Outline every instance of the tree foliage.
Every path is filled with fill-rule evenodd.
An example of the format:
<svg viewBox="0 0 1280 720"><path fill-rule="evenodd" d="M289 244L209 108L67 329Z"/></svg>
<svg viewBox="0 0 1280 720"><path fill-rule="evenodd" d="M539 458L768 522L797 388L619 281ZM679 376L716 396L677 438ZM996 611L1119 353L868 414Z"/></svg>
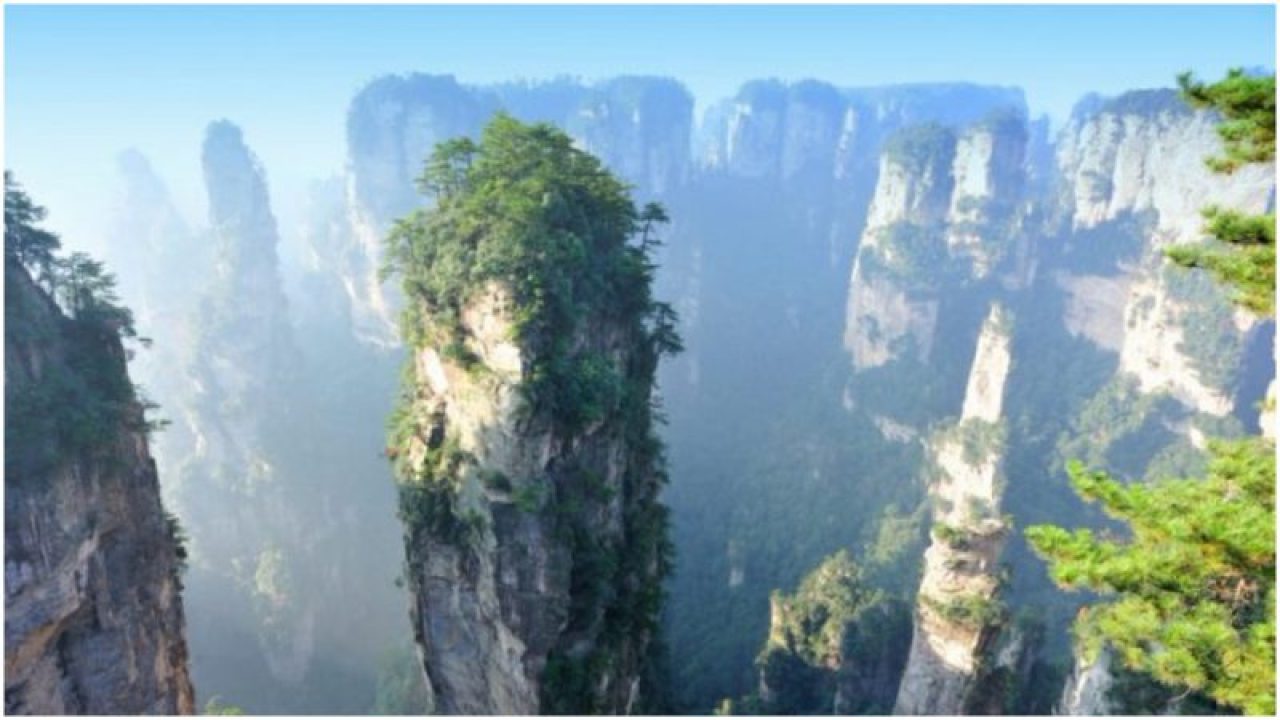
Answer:
<svg viewBox="0 0 1280 720"><path fill-rule="evenodd" d="M468 365L477 359L467 347L461 319L463 308L492 282L508 288L513 295L515 339L528 355L523 390L531 412L546 411L565 428L574 430L596 422L616 400L619 379L606 359L572 352L568 346L578 328L602 307L615 319L641 319L648 328L647 344L661 355L681 349L672 308L651 298L650 288L655 267L649 256L656 246L655 227L668 220L665 211L655 203L637 211L626 187L592 156L573 147L571 138L549 124L525 125L501 113L486 128L478 144L465 137L440 143L428 161L418 185L436 200L435 207L399 221L388 236L385 273L401 275L406 296L414 299L402 320L402 331L414 346L427 343L441 347L445 355Z"/></svg>
<svg viewBox="0 0 1280 720"><path fill-rule="evenodd" d="M1274 74L1262 76L1249 74L1238 68L1229 71L1224 79L1212 84L1206 84L1195 79L1189 71L1178 76L1178 83L1184 98L1194 107L1215 110L1223 117L1218 131L1224 142L1224 155L1208 161L1211 168L1219 172L1232 172L1247 164L1269 162L1275 155L1275 125L1276 95Z"/></svg>
<svg viewBox="0 0 1280 720"><path fill-rule="evenodd" d="M623 662L652 666L658 643L646 641L650 654L639 660L629 656L639 639L655 638L671 552L666 511L656 499L665 478L663 446L654 429L661 416L653 391L658 359L681 349L675 311L651 296L658 226L669 219L660 204L635 207L627 187L561 131L548 124L527 125L499 112L476 140L461 138L439 144L427 162L418 186L435 204L398 221L387 237L384 275L398 275L407 301L400 333L412 349L432 348L453 365L480 380L495 370L484 363L464 316L487 297L501 302L509 340L520 348L518 388L522 421L567 439L598 433L620 438L625 451L618 473L605 485L597 465L575 441L537 477L499 478L483 459L461 450L441 414L425 407L414 363L407 365L407 382L391 422L388 452L401 482L400 513L409 531L471 549L486 526L487 516L462 501L464 486L474 480L493 492L492 503L510 503L519 512L537 515L570 550L569 606L565 633L595 633L589 652L557 646L548 653L540 690L544 713L589 713L603 709L603 680ZM597 522L615 496L621 496L624 528L617 538L602 537Z"/></svg>
<svg viewBox="0 0 1280 720"><path fill-rule="evenodd" d="M1169 249L1166 256L1182 267L1204 269L1233 290L1235 302L1253 312L1265 316L1274 315L1275 275L1275 213L1254 215L1211 205L1203 211L1207 221L1205 231L1218 243L1181 245ZM1217 127L1223 143L1223 155L1205 159L1210 168L1217 172L1232 173L1245 165L1272 162L1275 155L1275 76L1252 76L1234 68L1222 81L1204 85L1185 72L1178 79L1184 98L1195 107L1216 110L1224 121Z"/></svg>
<svg viewBox="0 0 1280 720"><path fill-rule="evenodd" d="M5 219L6 297L5 301L6 345L47 347L56 342L62 350L27 382L6 382L6 470L16 476L34 477L67 453L98 450L117 437L120 429L153 431L165 423L146 419L146 412L155 408L130 381L125 364L129 353L121 344L121 338L147 343L136 335L132 313L119 302L114 278L101 263L81 252L59 257L60 240L57 235L39 226L46 214L6 172ZM41 309L40 291L24 292L19 287L27 275L34 277L65 314L50 318L47 308Z"/></svg>
<svg viewBox="0 0 1280 720"><path fill-rule="evenodd" d="M1128 485L1075 463L1069 469L1076 491L1128 527L1132 536L1124 541L1085 529L1072 531L1045 525L1029 528L1026 535L1034 548L1049 562L1052 577L1062 588L1091 590L1111 597L1083 610L1075 628L1087 654L1093 655L1105 642L1113 646L1127 667L1148 673L1163 683L1198 690L1218 702L1254 714L1274 713L1275 654L1274 585L1275 536L1274 445L1260 438L1213 442L1208 477Z"/></svg>
<svg viewBox="0 0 1280 720"><path fill-rule="evenodd" d="M53 272L55 253L60 247L60 241L57 235L38 226L46 218L46 209L36 205L22 189L10 172L5 171L5 210L4 214L6 258L14 260L25 266L42 282L48 282Z"/></svg>

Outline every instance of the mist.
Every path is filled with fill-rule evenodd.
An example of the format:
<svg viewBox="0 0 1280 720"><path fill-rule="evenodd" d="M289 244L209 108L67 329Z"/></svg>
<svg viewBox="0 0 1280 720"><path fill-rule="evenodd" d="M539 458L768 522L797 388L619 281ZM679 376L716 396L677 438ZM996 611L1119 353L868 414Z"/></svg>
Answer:
<svg viewBox="0 0 1280 720"><path fill-rule="evenodd" d="M663 490L675 560L657 633L667 651L656 711L706 713L730 699L751 711L891 713L917 669L911 621L944 510L949 441L986 459L989 520L1010 517L1000 593L1018 641L1004 637L1010 714L1054 711L1077 663L1069 628L1084 598L1057 590L1020 530L1035 523L1113 527L1070 489L1064 464L1078 457L1133 481L1205 469L1205 437L1259 433L1258 406L1274 373L1274 322L1242 317L1204 273L1173 275L1161 265L1161 247L1197 238L1205 198L1262 211L1275 205L1270 165L1218 178L1201 161L1219 147L1211 116L1187 108L1172 87L1180 70L1216 79L1228 67L1269 65L1275 49L1270 29L1225 42L1272 9L1218 9L1210 42L1180 42L1198 15L1123 15L1158 52L1104 77L1093 73L1123 40L1108 31L1083 72L1015 62L1056 16L1017 11L1025 32L995 56L962 61L966 40L925 62L870 62L873 29L895 24L868 7L781 13L777 35L751 21L771 15L760 10L653 9L640 39L608 36L634 18L630 10L584 9L569 26L537 35L567 11L546 11L524 35L513 29L532 9L344 11L364 37L349 41L329 10L95 10L84 15L8 8L7 164L68 247L103 258L150 348L138 349L128 369L168 425L150 439L164 504L180 521L189 555L182 584L191 675L199 708L214 699L256 714L421 714L431 709L454 666L423 650L430 606L405 552L420 541L404 513L388 431L397 402L421 392L402 368L425 362L402 340L403 289L382 274L386 237L398 221L434 205L415 183L438 142L481 135L497 113L557 127L626 183L637 205L659 201L672 221L660 229L652 295L674 307L685 351L658 366L656 395L669 478ZM791 617L838 554L858 566L860 649L811 658ZM47 43L112 31L144 41L125 59L89 66L98 38L53 63ZM745 28L714 65L662 49L701 34L728 16ZM492 38L469 52L461 46L494 24L499 36L571 40L518 61ZM787 28L813 29L808 63L769 59L798 49ZM953 9L978 27L995 12ZM689 21L674 40L660 34L677 17ZM964 435L965 422L988 422L990 434ZM903 232L925 227L940 249ZM272 28L298 23L273 49ZM1085 47L1079 18L1066 34ZM785 674L765 660L787 655ZM923 21L919 41L938 37Z"/></svg>

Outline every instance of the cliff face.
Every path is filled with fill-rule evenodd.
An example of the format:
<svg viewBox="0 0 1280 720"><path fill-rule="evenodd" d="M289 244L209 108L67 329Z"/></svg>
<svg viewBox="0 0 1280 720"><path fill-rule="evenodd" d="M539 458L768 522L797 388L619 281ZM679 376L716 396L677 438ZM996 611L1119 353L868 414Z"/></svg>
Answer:
<svg viewBox="0 0 1280 720"><path fill-rule="evenodd" d="M565 497L569 471L595 475L602 495L621 486L624 450L621 439L604 431L569 438L518 420L523 351L510 341L512 304L506 292L496 286L466 309L463 320L469 343L491 375L480 381L430 347L415 355L415 372L424 395L414 412L432 422L426 438L411 445L412 462L425 463L432 442L454 443L461 457L472 458L459 492L460 512L483 530L469 543L459 544L455 538L413 528L407 547L414 625L438 712L531 714L539 711L541 682L552 649L589 650L600 618L592 618L576 632L567 632L573 599L573 543L553 511L555 505L582 501ZM623 504L592 498L591 507L582 509L585 531L604 547L621 540ZM624 710L630 707L632 688L618 681L635 671L623 665L607 681L607 707ZM597 326L577 342L594 336L593 349L618 358L624 350L615 332Z"/></svg>
<svg viewBox="0 0 1280 720"><path fill-rule="evenodd" d="M1004 617L997 597L1001 582L997 567L1008 528L1001 514L1003 444L1002 406L1005 383L1010 367L1011 320L1003 308L993 305L979 336L961 417L955 426L938 434L930 445L938 475L930 487L934 507L932 542L925 554L911 653L893 712L900 714L963 714L970 712L984 664L988 662Z"/></svg>
<svg viewBox="0 0 1280 720"><path fill-rule="evenodd" d="M1108 652L1104 650L1093 662L1087 662L1078 655L1074 660L1072 671L1064 687L1062 697L1053 712L1059 715L1080 715L1089 716L1112 715L1114 710L1107 695L1115 682L1110 670L1111 658Z"/></svg>
<svg viewBox="0 0 1280 720"><path fill-rule="evenodd" d="M1007 109L958 132L938 125L912 127L896 135L886 146L849 286L845 341L856 371L885 365L909 353L919 362L928 362L935 339L939 297L982 281L1001 267L1015 284L1025 275L1015 234L1025 191L1027 130L1015 109Z"/></svg>
<svg viewBox="0 0 1280 720"><path fill-rule="evenodd" d="M1136 379L1143 393L1168 393L1196 412L1224 416L1233 411L1233 392L1246 335L1257 323L1229 306L1222 291L1206 278L1171 269L1161 254L1170 245L1203 239L1201 208L1214 204L1259 213L1269 208L1274 190L1272 167L1250 166L1229 177L1210 172L1203 159L1217 152L1220 143L1211 114L1191 112L1172 91L1141 91L1101 103L1082 103L1059 138L1056 162L1060 179L1056 213L1067 228L1066 246L1082 254L1109 242L1114 249L1089 267L1077 265L1055 271L1068 296L1068 328L1119 355L1120 371Z"/></svg>
<svg viewBox="0 0 1280 720"><path fill-rule="evenodd" d="M372 703L378 659L395 638L404 595L395 588L397 529L386 511L395 501L378 454L382 421L394 393L395 359L363 351L351 337L340 287L327 272L347 237L344 219L318 216L307 230L314 271L303 276L302 321L295 320L284 292L278 252L279 237L265 175L238 128L224 121L210 125L202 152L215 263L196 296L183 349L183 386L163 401L179 410L164 459L176 470L170 491L192 537L191 644L198 684L210 694L254 712L367 712Z"/></svg>
<svg viewBox="0 0 1280 720"><path fill-rule="evenodd" d="M194 697L188 670L180 576L181 554L174 527L162 506L155 466L149 453L141 405L131 398L83 443L86 419L64 394L80 383L90 400L107 391L101 384L129 388L124 349L116 332L69 319L17 264L6 259L5 712L19 714L192 714Z"/></svg>
<svg viewBox="0 0 1280 720"><path fill-rule="evenodd" d="M288 377L297 360L275 253L278 238L261 167L245 145L239 129L224 120L209 126L202 154L216 257L214 273L197 310L188 369L189 398L183 414L186 432L195 441L185 449L175 495L181 515L189 519L194 551L193 583L200 588L197 599L224 609L234 602L205 591L205 585L220 582L229 589L247 583L256 589L253 614L276 626L271 638L255 632L272 674L296 683L303 675L310 650L310 613L293 607L287 581L275 576L289 566L281 561L279 536L297 518L289 505L271 439L288 420ZM197 614L204 622L193 626L193 643L198 651L206 647L206 638L227 631L208 626L211 609L202 606ZM220 623L234 627L243 620Z"/></svg>
<svg viewBox="0 0 1280 720"><path fill-rule="evenodd" d="M392 419L389 450L399 479L413 626L435 711L466 714L623 713L654 706L649 684L666 556L665 511L656 499L663 476L660 443L653 433L651 397L658 356L671 348L674 326L667 307L650 299L647 244L636 245L634 219L625 188L562 134L502 116L491 122L457 182L459 193L504 193L503 202L484 208L445 191L434 214L411 217L388 242L411 297L404 323L412 354L400 405ZM481 223L487 229L472 237L452 233L452 223ZM486 263L497 247L506 251L502 265ZM511 230L547 227L546 233ZM436 259L458 258L449 268Z"/></svg>

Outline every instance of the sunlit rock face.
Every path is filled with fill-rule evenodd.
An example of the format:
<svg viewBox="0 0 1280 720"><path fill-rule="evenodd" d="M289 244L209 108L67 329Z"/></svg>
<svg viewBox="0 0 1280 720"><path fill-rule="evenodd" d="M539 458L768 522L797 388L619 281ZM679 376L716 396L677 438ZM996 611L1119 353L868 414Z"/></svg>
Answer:
<svg viewBox="0 0 1280 720"><path fill-rule="evenodd" d="M556 427L545 416L523 413L524 349L512 339L513 304L505 287L494 283L468 303L461 317L467 344L484 370L467 369L428 346L414 356L414 402L410 412L422 429L405 448L411 467L423 467L440 447L455 448L460 464L455 515L465 526L448 531L420 514L430 512L423 499L402 499L401 512L406 525L407 577L412 599L411 617L434 710L446 714L537 714L566 693L586 693L592 707L616 714L640 709L642 674L653 638L638 626L622 637L610 636L610 619L627 593L654 592L659 581L658 537L636 532L635 518L656 518L658 478L646 474L638 449L612 416L572 434ZM585 325L571 343L630 368L646 350L602 313ZM599 562L615 562L634 569L622 580L594 577ZM569 672L589 673L586 686L565 679Z"/></svg>
<svg viewBox="0 0 1280 720"><path fill-rule="evenodd" d="M105 365L115 381L128 382L124 349L115 335L101 335L89 347L81 340L72 343L70 322L26 273L6 260L5 690L5 714L191 714L195 697L189 677L178 544L161 502L156 472L142 425L143 407L133 403L99 446L69 452L58 444L74 431L60 420L23 414L23 398L71 372L70 353L77 353L75 367L88 360ZM53 430L41 436L32 426Z"/></svg>
<svg viewBox="0 0 1280 720"><path fill-rule="evenodd" d="M1232 394L1245 337L1258 323L1228 305L1224 291L1199 274L1171 269L1161 253L1171 245L1203 240L1201 209L1212 204L1263 213L1274 201L1273 165L1245 167L1230 176L1211 172L1203 159L1221 151L1216 119L1209 113L1191 111L1171 90L1132 92L1107 101L1095 99L1080 103L1058 140L1056 160L1060 180L1057 213L1066 225L1067 245L1081 253L1108 243L1115 247L1112 263L1062 271L1058 279L1067 292L1069 328L1109 350L1118 350L1122 371L1136 378L1143 393L1168 392L1194 411L1222 417L1233 411Z"/></svg>
<svg viewBox="0 0 1280 720"><path fill-rule="evenodd" d="M957 131L939 124L911 127L890 138L880 160L878 177L849 284L844 341L856 372L885 365L903 357L910 347L917 362L928 362L935 339L939 299L949 291L981 283L1001 269L1001 280L1014 286L1026 283L1026 239L1018 234L1027 184L1026 150L1028 139L1025 120L1017 107L994 111L987 119Z"/></svg>
<svg viewBox="0 0 1280 720"><path fill-rule="evenodd" d="M895 714L966 714L975 700L983 665L988 664L1003 621L997 598L1001 581L997 567L1008 529L1001 514L1004 431L1001 409L1010 363L1011 318L1003 307L993 305L979 336L965 397L963 412L957 424L937 434L930 443L936 475L930 487L934 525L932 541L924 557L924 573L919 591L911 652L894 709Z"/></svg>

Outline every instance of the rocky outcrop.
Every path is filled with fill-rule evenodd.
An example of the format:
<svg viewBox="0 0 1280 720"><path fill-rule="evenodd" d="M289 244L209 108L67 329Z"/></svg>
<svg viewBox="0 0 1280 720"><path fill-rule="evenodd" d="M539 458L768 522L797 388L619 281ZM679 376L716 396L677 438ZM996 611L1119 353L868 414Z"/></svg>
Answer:
<svg viewBox="0 0 1280 720"><path fill-rule="evenodd" d="M1112 659L1109 650L1103 649L1091 663L1078 654L1075 658L1071 673L1064 688L1062 697L1054 711L1057 715L1075 715L1096 716L1113 714L1113 708L1108 696L1114 682L1111 670Z"/></svg>
<svg viewBox="0 0 1280 720"><path fill-rule="evenodd" d="M7 714L192 714L195 696L189 679L180 575L183 555L173 522L162 506L155 465L149 453L143 406L134 397L125 366L125 350L115 329L66 316L17 263L6 258L5 408L5 710Z"/></svg>
<svg viewBox="0 0 1280 720"><path fill-rule="evenodd" d="M409 522L407 546L413 622L437 712L475 714L532 714L548 708L547 701L575 702L556 694L586 693L592 706L611 712L635 711L648 631L639 630L616 647L606 646L604 610L586 596L592 584L608 580L588 576L614 563L628 562L627 553L653 558L652 541L634 537L626 516L651 514L656 491L650 478L627 479L636 471L635 448L608 425L569 435L521 415L525 350L511 341L512 304L508 293L496 285L466 308L462 320L469 343L485 372L468 371L429 347L413 358L420 396L413 413L428 425L424 435L410 444L411 464L426 464L442 443L462 466L456 511L462 525L445 531L411 519L424 510L422 497L402 496L402 513ZM576 341L626 366L636 351L635 338L605 325L587 328ZM645 584L656 583L654 559L641 562L632 592L643 593ZM589 688L576 684L592 677Z"/></svg>
<svg viewBox="0 0 1280 720"><path fill-rule="evenodd" d="M1002 408L1004 389L1010 366L1011 318L998 304L991 309L979 337L965 397L964 410L957 424L937 434L930 444L937 475L931 485L934 526L918 597L915 628L910 656L894 709L895 714L966 714L983 694L977 686L985 664L990 662L1004 617L998 596L1002 580L997 567L1008 528L1000 510L1003 480L1001 475L1004 435Z"/></svg>
<svg viewBox="0 0 1280 720"><path fill-rule="evenodd" d="M850 280L844 342L856 371L882 366L910 353L919 362L928 362L935 339L939 299L947 291L982 281L1002 267L1013 282L1024 282L1025 269L1018 264L1017 231L1026 183L1025 153L1028 140L1025 121L1016 109L1004 109L959 132L937 124L909 128L890 138L881 157L877 183Z"/></svg>
<svg viewBox="0 0 1280 720"><path fill-rule="evenodd" d="M188 443L173 460L179 469L173 492L179 514L187 520L193 544L193 604L192 645L198 659L205 652L221 654L234 636L251 638L249 647L236 641L236 650L262 664L274 681L294 686L303 679L313 650L313 618L292 577L291 549L302 524L286 486L288 472L281 460L280 429L297 430L289 410L294 403L291 377L299 365L276 255L279 237L268 197L264 172L236 126L222 120L208 126L202 156L216 261L195 314L186 370L187 390L180 418ZM200 677L201 683L254 709L257 698L245 698L235 679ZM243 659L243 673L261 674ZM198 662L201 673L211 667Z"/></svg>
<svg viewBox="0 0 1280 720"><path fill-rule="evenodd" d="M400 488L413 628L435 712L470 714L640 713L656 700L651 685L662 578L667 570L665 510L656 500L663 477L661 443L654 432L652 396L659 356L674 349L674 320L667 306L651 301L645 252L637 243L626 193L590 156L570 147L569 139L503 116L486 127L460 192L507 193L502 204L482 209L467 197L446 196L435 216L411 220L392 241L426 249L428 228L441 217L486 223L487 230L475 235L432 234L429 249L462 255L453 275L425 256L397 254L411 303L403 319L411 353L400 405L392 416L388 448ZM562 251L542 235L507 230L541 222L585 252ZM470 272L471 260L492 257L496 247L507 253L513 263ZM573 205L529 201L525 193L575 199ZM433 290L419 281L428 272L441 282ZM547 185L509 181L521 172Z"/></svg>
<svg viewBox="0 0 1280 720"><path fill-rule="evenodd" d="M805 714L870 715L887 713L893 705L909 647L910 617L905 604L865 585L861 571L843 550L827 558L804 579L793 596L775 592L770 599L770 628L767 643L756 663L759 670L758 709L765 714Z"/></svg>
<svg viewBox="0 0 1280 720"><path fill-rule="evenodd" d="M367 712L372 702L379 658L403 633L404 593L393 584L399 569L399 531L388 511L396 499L379 454L384 419L393 399L398 357L352 338L349 307L338 273L349 237L341 182L317 185L304 231L306 262L294 304L286 301L278 251L280 242L265 175L238 128L221 121L209 127L203 152L211 240L217 260L200 285L190 290L197 310L184 319L182 388L162 399L178 421L167 434L168 488L192 538L190 637L197 683L211 695L258 713Z"/></svg>
<svg viewBox="0 0 1280 720"><path fill-rule="evenodd" d="M1065 224L1065 245L1080 255L1092 255L1093 261L1063 270L1059 280L1068 293L1068 328L1105 348L1119 351L1121 371L1135 377L1144 393L1168 392L1195 411L1223 417L1232 411L1233 373L1239 368L1244 337L1255 321L1231 310L1222 290L1204 278L1170 268L1161 251L1172 245L1203 240L1201 209L1212 204L1260 213L1271 205L1274 189L1272 166L1249 166L1230 176L1213 173L1203 161L1221 147L1213 115L1190 110L1171 90L1134 91L1113 99L1082 101L1061 134L1055 155L1060 178L1056 212Z"/></svg>
<svg viewBox="0 0 1280 720"><path fill-rule="evenodd" d="M861 175L874 177L877 156L885 139L903 127L932 121L950 126L969 124L998 108L1026 106L1021 90L964 84L902 85L878 88L841 89L812 79L790 84L769 79L745 83L735 97L710 107L695 147L698 164L744 178L776 178L790 181L821 180L852 183Z"/></svg>

